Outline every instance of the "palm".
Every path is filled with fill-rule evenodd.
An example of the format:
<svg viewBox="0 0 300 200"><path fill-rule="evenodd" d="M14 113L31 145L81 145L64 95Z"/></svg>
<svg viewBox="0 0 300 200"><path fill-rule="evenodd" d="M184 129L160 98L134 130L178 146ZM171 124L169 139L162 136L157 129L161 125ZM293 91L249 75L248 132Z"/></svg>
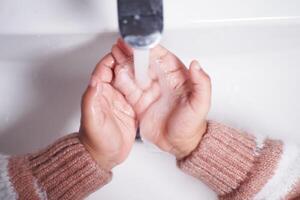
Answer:
<svg viewBox="0 0 300 200"><path fill-rule="evenodd" d="M117 47L113 47L113 54L121 66L126 66L126 70L119 69L115 71L116 77L114 84L125 96L133 107L138 116L140 123L140 129L142 137L154 143L162 149L172 153L179 157L183 154L190 151L196 146L201 138L204 131L199 129L205 129L205 118L209 108L209 104L210 96L207 91L203 91L204 94L200 93L203 88L207 89L208 84L199 85L197 78L199 78L200 71L194 67L189 71L178 58L160 46L153 50L151 54L150 76L152 81L151 85L147 90L143 90L135 83L132 63L129 58L131 52L125 44L119 41ZM200 79L201 83L203 78L201 74ZM124 78L127 73L128 77Z"/></svg>
<svg viewBox="0 0 300 200"><path fill-rule="evenodd" d="M131 106L127 102L121 93L114 88L111 83L112 81L112 76L111 76L114 65L108 66L104 63L108 61L106 56L98 65L92 76L93 87L90 85L83 97L82 108L82 115L81 132L83 132L83 140L86 144L87 148L90 148L99 160L100 163L109 163L107 168L111 168L125 160L129 153L135 140L136 128L135 114Z"/></svg>
<svg viewBox="0 0 300 200"><path fill-rule="evenodd" d="M198 112L194 110L189 98L192 92L192 84L190 83L187 70L180 60L175 56L169 52L160 59L159 66L151 66L152 69L155 70L159 77L159 82L161 90L160 98L148 108L148 109L142 116L140 124L141 132L144 138L153 142L163 150L176 154L177 154L176 149L183 146L191 145L191 143L198 143L200 135L198 129L206 122L201 120L205 118ZM152 65L158 65L156 63Z"/></svg>
<svg viewBox="0 0 300 200"><path fill-rule="evenodd" d="M104 155L109 155L116 156L120 162L124 160L127 156L129 152L134 141L136 128L134 116L133 112L126 102L123 96L110 85L108 84L103 84L102 89L102 94L96 97L94 104L94 112L90 114L95 114L94 121L94 126L96 126L92 129L96 132L93 134L99 137L95 137L95 141L98 145L99 152L103 152Z"/></svg>

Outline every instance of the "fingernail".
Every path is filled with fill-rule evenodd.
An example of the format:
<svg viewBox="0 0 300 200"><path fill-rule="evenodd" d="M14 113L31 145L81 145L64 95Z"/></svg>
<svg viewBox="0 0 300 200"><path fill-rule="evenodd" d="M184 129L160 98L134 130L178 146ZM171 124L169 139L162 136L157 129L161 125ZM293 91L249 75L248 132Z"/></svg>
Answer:
<svg viewBox="0 0 300 200"><path fill-rule="evenodd" d="M192 65L196 68L194 69L201 70L202 70L202 68L199 62L195 60L194 63L194 65Z"/></svg>
<svg viewBox="0 0 300 200"><path fill-rule="evenodd" d="M96 87L97 85L97 81L95 77L93 76L92 75L89 82L89 86L92 87Z"/></svg>
<svg viewBox="0 0 300 200"><path fill-rule="evenodd" d="M108 62L109 66L113 66L115 64L115 60L112 56L111 54L110 60L109 64Z"/></svg>

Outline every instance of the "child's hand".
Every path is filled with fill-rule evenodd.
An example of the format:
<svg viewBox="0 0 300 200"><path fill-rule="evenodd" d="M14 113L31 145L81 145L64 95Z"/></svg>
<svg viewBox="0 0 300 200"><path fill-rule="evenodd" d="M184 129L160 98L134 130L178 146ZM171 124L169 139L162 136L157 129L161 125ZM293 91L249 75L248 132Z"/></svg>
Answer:
<svg viewBox="0 0 300 200"><path fill-rule="evenodd" d="M94 159L98 162L101 167L107 170L111 170L115 166L124 161L128 155L132 147L135 140L136 130L136 124L135 114L131 106L127 102L121 93L116 90L112 85L113 76L113 72L115 65L115 60L111 54L109 54L100 61L92 75L89 85L82 99L82 115L80 132L81 140Z"/></svg>
<svg viewBox="0 0 300 200"><path fill-rule="evenodd" d="M199 143L206 130L206 118L210 107L211 99L211 84L210 79L206 73L202 70L196 61L192 62L189 71L177 57L161 46L154 48L151 53L151 64L149 72L152 82L150 87L145 91L141 90L139 86L135 83L133 76L133 67L132 62L128 62L128 59L131 55L131 51L120 39L114 47L112 52L118 63L126 63L119 66L127 66L122 69L122 67L116 68L115 72L116 76L114 83L115 87L121 91L133 107L138 116L140 123L140 129L142 137L152 142L165 151L172 153L179 159L184 157L193 151Z"/></svg>

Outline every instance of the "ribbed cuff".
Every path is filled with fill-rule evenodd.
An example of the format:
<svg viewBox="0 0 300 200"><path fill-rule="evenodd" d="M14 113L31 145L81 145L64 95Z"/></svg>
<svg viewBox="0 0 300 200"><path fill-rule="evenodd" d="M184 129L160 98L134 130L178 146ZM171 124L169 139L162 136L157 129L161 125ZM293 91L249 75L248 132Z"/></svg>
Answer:
<svg viewBox="0 0 300 200"><path fill-rule="evenodd" d="M33 187L40 198L48 197L46 199L81 199L100 188L104 185L109 182L112 176L111 172L106 171L100 168L87 151L80 141L77 134L73 134L59 140L44 150L38 153L29 155L25 157L26 162L23 162L32 174L31 181L33 181ZM18 172L13 170L13 166L17 166L17 162L21 162L20 159L12 159L10 166L12 165L11 174L18 174ZM15 182L16 188L22 188L16 179Z"/></svg>
<svg viewBox="0 0 300 200"><path fill-rule="evenodd" d="M203 181L204 182L220 195L226 194L237 188L241 183L246 178L254 163L256 145L254 137L243 133L241 133L236 130L215 122L209 122L208 125L207 131L197 148L187 157L177 162L178 166L185 172Z"/></svg>

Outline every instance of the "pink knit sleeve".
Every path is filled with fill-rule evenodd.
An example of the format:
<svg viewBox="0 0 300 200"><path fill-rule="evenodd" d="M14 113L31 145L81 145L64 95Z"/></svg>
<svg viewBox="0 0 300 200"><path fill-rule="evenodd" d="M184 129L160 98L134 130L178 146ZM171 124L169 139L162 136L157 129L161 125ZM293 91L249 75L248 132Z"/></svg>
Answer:
<svg viewBox="0 0 300 200"><path fill-rule="evenodd" d="M64 200L71 199L82 199L103 186L110 181L112 175L111 173L100 168L92 158L81 143L77 134L73 134L59 140L52 145L37 153L21 156L9 157L0 155L0 190L3 192L0 195L0 199L29 199L33 200L38 199L60 199Z"/></svg>
<svg viewBox="0 0 300 200"><path fill-rule="evenodd" d="M207 132L198 146L190 155L178 162L178 166L185 172L201 180L213 189L219 195L220 199L232 200L251 199L263 200L288 199L293 199L300 198L300 147L294 144L275 140L256 138L255 136L240 132L236 130L215 122L209 122Z"/></svg>

